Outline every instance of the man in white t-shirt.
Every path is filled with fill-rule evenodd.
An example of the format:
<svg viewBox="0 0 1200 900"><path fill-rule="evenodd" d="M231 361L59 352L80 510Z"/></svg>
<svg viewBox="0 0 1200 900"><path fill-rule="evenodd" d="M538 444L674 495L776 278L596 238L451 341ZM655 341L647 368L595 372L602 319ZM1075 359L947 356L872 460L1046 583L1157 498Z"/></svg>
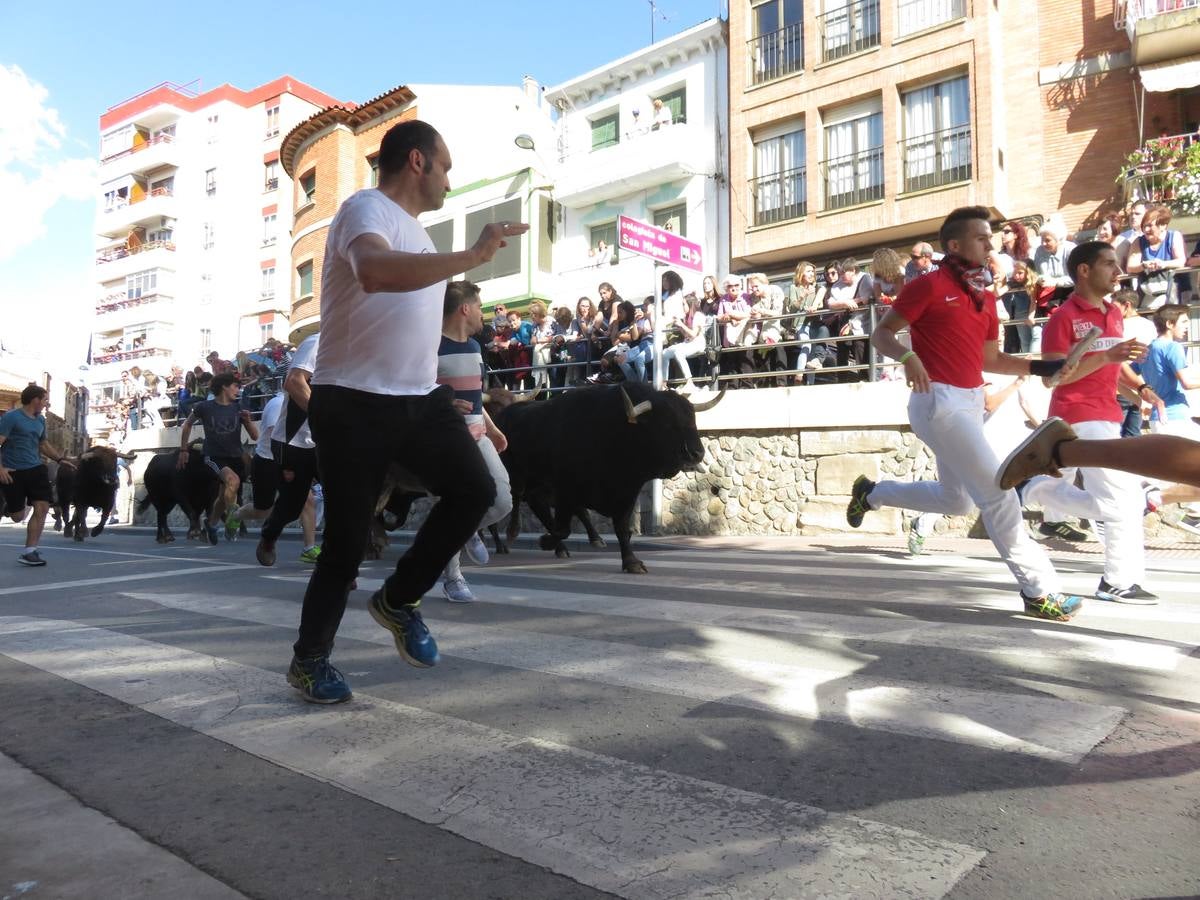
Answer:
<svg viewBox="0 0 1200 900"><path fill-rule="evenodd" d="M324 544L304 597L298 640L287 680L312 702L335 703L350 699L351 690L328 658L364 553L371 519L390 462L399 461L439 499L392 574L368 602L371 616L391 633L401 657L414 666L429 667L438 661L437 647L418 610L420 600L471 536L494 499L496 486L461 414L456 410L450 385L437 386L437 361L446 279L490 261L499 249L528 230L528 225L505 222L487 224L472 248L440 254L416 217L441 207L449 190L450 153L438 132L424 121L410 120L395 125L384 135L378 154L379 186L354 193L342 204L328 230L321 282L321 333L307 411L325 500Z"/></svg>

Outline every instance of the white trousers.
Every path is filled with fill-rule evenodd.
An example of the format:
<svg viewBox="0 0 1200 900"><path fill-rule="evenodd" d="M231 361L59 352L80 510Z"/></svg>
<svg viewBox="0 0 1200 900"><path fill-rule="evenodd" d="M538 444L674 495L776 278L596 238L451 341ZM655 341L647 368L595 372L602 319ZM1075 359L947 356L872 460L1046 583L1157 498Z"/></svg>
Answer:
<svg viewBox="0 0 1200 900"><path fill-rule="evenodd" d="M1111 469L1085 467L1078 470L1082 475L1083 489L1074 486L1076 468L1063 468L1061 478L1039 476L1030 481L1024 492L1025 503L1038 505L1075 516L1104 522L1105 580L1115 587L1122 588L1145 582L1143 518L1145 499L1140 476ZM1090 421L1072 424L1074 431L1081 439L1102 440L1120 438L1120 422Z"/></svg>
<svg viewBox="0 0 1200 900"><path fill-rule="evenodd" d="M508 474L492 441L484 435L476 442L495 484L496 496L493 504L484 515L479 527L484 528L502 521L512 509L512 495ZM444 569L443 576L447 581L461 577L460 554L455 554Z"/></svg>
<svg viewBox="0 0 1200 900"><path fill-rule="evenodd" d="M700 355L705 351L706 345L705 336L701 333L695 339L675 344L664 348L663 353L663 365L664 377L668 379L673 378L670 365L673 360L681 370L682 375L687 384L692 384L691 372L687 362L688 357Z"/></svg>
<svg viewBox="0 0 1200 900"><path fill-rule="evenodd" d="M1200 443L1200 425L1188 417L1187 419L1171 419L1164 421L1156 419L1150 422L1151 433L1172 435L1189 439ZM1190 515L1200 515L1200 501L1184 504ZM1154 482L1160 487L1165 487L1170 483L1161 481Z"/></svg>
<svg viewBox="0 0 1200 900"><path fill-rule="evenodd" d="M1044 549L1027 534L1016 492L997 489L994 478L1000 463L983 433L984 388L965 389L934 382L929 393L912 393L908 407L911 430L932 450L937 460L939 480L916 482L879 481L867 499L872 509L889 506L924 512L963 516L978 506L989 535L1002 560L1008 565L1026 598L1036 598L1061 590L1059 579Z"/></svg>

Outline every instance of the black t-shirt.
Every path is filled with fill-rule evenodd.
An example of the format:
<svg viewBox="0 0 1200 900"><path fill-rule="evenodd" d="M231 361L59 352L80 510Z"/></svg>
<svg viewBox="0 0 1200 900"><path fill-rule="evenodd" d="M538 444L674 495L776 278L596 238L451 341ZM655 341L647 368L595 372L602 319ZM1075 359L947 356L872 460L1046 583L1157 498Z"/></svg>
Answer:
<svg viewBox="0 0 1200 900"><path fill-rule="evenodd" d="M204 427L204 435L203 454L208 457L239 457L242 452L240 407L235 403L221 405L214 400L206 400L196 405L191 413Z"/></svg>

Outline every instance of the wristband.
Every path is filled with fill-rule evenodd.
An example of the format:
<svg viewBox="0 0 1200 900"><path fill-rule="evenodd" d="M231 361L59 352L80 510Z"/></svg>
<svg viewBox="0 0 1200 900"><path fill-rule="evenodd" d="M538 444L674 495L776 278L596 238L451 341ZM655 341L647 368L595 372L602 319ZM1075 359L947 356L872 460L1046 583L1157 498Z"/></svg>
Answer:
<svg viewBox="0 0 1200 900"><path fill-rule="evenodd" d="M1139 385L1135 389L1139 394L1143 391L1150 388L1149 384L1144 382Z"/></svg>
<svg viewBox="0 0 1200 900"><path fill-rule="evenodd" d="M1030 360L1030 374L1035 376L1044 377L1050 377L1054 375L1064 367L1066 360L1064 359L1049 360L1041 359Z"/></svg>
<svg viewBox="0 0 1200 900"><path fill-rule="evenodd" d="M907 360L915 355L915 350L910 349L898 358L898 362L901 364L905 363Z"/></svg>

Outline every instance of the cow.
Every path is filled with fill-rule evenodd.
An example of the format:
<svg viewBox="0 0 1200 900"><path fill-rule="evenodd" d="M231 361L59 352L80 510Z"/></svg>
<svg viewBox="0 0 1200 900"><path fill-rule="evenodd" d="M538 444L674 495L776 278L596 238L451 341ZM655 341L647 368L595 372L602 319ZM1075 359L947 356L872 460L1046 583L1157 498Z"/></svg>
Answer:
<svg viewBox="0 0 1200 900"><path fill-rule="evenodd" d="M136 455L132 453L121 454L113 447L97 445L84 452L79 458L77 469L67 465L60 465L56 474L56 515L61 517L64 536L81 543L84 539L88 508L98 509L101 514L99 523L91 530L91 537L102 534L114 507L119 478L118 459L132 461Z"/></svg>
<svg viewBox="0 0 1200 900"><path fill-rule="evenodd" d="M144 512L153 504L157 513L156 543L171 543L176 539L167 523L168 515L177 504L189 520L187 539L202 538L208 540L200 521L201 514L209 518L222 486L206 465L201 453L191 452L183 469L177 469L179 450L173 450L155 456L148 464L143 477L146 495L138 504L138 513Z"/></svg>
<svg viewBox="0 0 1200 900"><path fill-rule="evenodd" d="M640 383L626 382L616 385L580 387L563 393L546 402L508 407L496 422L509 439L509 448L502 456L516 491L518 484L525 496L534 497L547 486L553 498L553 516L539 542L542 549L553 550L560 557L568 555L564 543L570 532L570 518L580 509L590 509L611 518L619 542L623 572L642 575L648 570L631 550L632 515L643 483L656 478L669 478L702 462L704 453L695 421L695 412L710 408L721 400L723 391L703 404L694 404L679 394Z"/></svg>

